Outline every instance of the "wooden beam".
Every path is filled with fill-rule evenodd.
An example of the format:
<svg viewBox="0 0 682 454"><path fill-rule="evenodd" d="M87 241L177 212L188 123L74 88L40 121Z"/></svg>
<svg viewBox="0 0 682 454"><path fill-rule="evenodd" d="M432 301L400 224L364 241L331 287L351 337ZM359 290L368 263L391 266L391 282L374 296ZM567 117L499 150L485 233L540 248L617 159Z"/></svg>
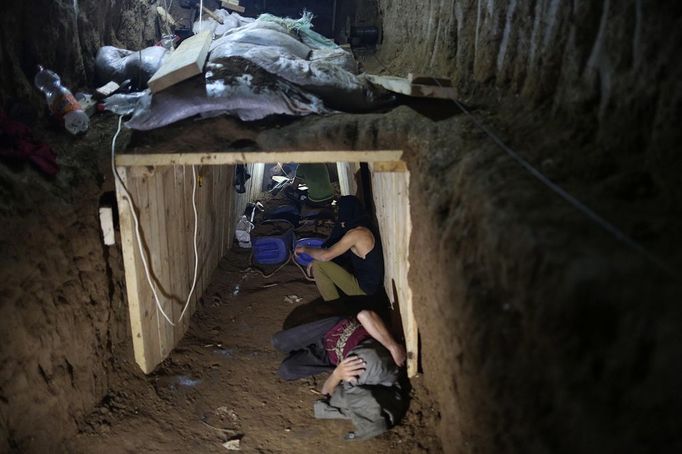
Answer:
<svg viewBox="0 0 682 454"><path fill-rule="evenodd" d="M240 5L238 0L222 0L221 2L223 7L237 12L240 13L244 13L245 11L245 7L241 6Z"/></svg>
<svg viewBox="0 0 682 454"><path fill-rule="evenodd" d="M211 18L220 24L224 24L224 22L222 18L214 13L214 12L204 6L203 7L202 6L204 14L205 13Z"/></svg>
<svg viewBox="0 0 682 454"><path fill-rule="evenodd" d="M177 22L175 20L163 7L159 6L157 6L156 10L161 19L165 22L172 26L176 26Z"/></svg>
<svg viewBox="0 0 682 454"><path fill-rule="evenodd" d="M153 94L203 72L203 68L208 55L208 51L212 38L211 32L205 31L184 40L177 49L167 56L162 65L147 83Z"/></svg>
<svg viewBox="0 0 682 454"><path fill-rule="evenodd" d="M144 373L150 373L156 365L153 358L154 351L157 347L154 343L149 331L147 321L149 315L147 306L141 302L141 294L145 289L146 282L140 281L139 276L143 266L140 260L135 235L135 228L133 218L131 214L131 204L121 184L116 180L116 192L119 212L121 241L126 287L126 292L135 360ZM119 167L117 170L124 184L129 187L127 168ZM131 203L137 203L134 199Z"/></svg>
<svg viewBox="0 0 682 454"><path fill-rule="evenodd" d="M407 170L406 163L403 161L378 161L373 163L373 168L372 168L374 172L406 172Z"/></svg>
<svg viewBox="0 0 682 454"><path fill-rule="evenodd" d="M424 85L428 85L446 87L452 87L452 81L449 79L430 76L424 75L416 75L412 73L408 73L408 81L413 84Z"/></svg>
<svg viewBox="0 0 682 454"><path fill-rule="evenodd" d="M419 97L443 99L453 99L455 96L455 91L453 87L449 87L434 85L416 84L405 78L390 76L367 75L367 79L373 84L381 86L390 91L401 94L413 97Z"/></svg>
<svg viewBox="0 0 682 454"><path fill-rule="evenodd" d="M419 346L418 341L418 328L414 314L412 292L409 282L409 271L410 265L409 254L412 226L410 215L409 186L410 172L377 172L376 163L370 163L372 186L377 221L380 232L384 242L383 246L384 264L384 286L393 308L399 312L401 319L406 348L408 353L407 364L408 377L414 377L418 371Z"/></svg>
<svg viewBox="0 0 682 454"><path fill-rule="evenodd" d="M401 160L402 150L363 150L359 151L285 151L241 152L189 153L132 154L116 154L116 165L130 167L164 165L213 165L259 163L290 162L313 163L344 162L391 162Z"/></svg>

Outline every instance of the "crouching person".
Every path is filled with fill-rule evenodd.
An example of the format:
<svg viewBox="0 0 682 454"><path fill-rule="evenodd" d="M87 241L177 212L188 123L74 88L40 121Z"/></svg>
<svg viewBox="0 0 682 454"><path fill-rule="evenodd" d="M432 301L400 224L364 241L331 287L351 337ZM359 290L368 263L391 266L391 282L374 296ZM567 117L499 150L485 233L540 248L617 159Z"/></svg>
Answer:
<svg viewBox="0 0 682 454"><path fill-rule="evenodd" d="M399 367L405 363L406 355L404 347L396 342L379 316L372 311L363 310L355 317L331 317L279 332L273 338L273 346L289 354L280 367L279 373L282 378L290 380L316 374L334 368L322 387L323 399L314 403L315 418L332 419L351 419L356 430L345 437L359 440L373 437L382 433L397 423L404 413L407 405L398 382L400 374Z"/></svg>

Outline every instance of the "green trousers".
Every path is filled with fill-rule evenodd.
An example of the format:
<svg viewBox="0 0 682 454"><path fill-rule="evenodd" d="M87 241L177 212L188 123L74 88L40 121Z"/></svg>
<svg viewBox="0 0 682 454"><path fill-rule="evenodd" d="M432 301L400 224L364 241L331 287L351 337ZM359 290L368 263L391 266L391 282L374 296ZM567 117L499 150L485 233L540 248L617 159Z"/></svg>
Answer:
<svg viewBox="0 0 682 454"><path fill-rule="evenodd" d="M326 301L337 300L340 296L337 287L343 291L347 296L365 295L365 293L360 287L356 278L342 267L334 262L330 261L326 262L314 261L312 265L313 275L315 282L322 297Z"/></svg>

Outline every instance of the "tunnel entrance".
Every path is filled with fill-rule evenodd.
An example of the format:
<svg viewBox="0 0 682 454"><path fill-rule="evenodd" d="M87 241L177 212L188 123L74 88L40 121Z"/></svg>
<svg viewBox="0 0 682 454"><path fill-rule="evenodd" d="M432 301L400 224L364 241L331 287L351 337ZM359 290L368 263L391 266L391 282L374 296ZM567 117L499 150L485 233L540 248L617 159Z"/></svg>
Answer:
<svg viewBox="0 0 682 454"><path fill-rule="evenodd" d="M265 163L282 162L313 163L336 163L341 195L353 194L356 190L354 175L361 163L367 163L372 187L372 195L379 232L382 240L385 266L384 288L402 324L408 356L408 377L417 374L418 335L412 307L412 294L408 280L411 225L409 199L409 172L401 158L401 150L377 150L373 151L287 151L145 154L122 154L117 156L115 164L138 216L141 245L148 263L149 277L145 271L136 238L136 226L122 186L117 181L117 193L120 221L120 228L131 329L135 359L142 371L148 374L169 355L188 329L190 318L210 282L211 275L224 255L230 254L237 221L249 203L257 198L263 186ZM195 195L197 214L197 244L198 256L196 285L185 316L181 320L181 313L193 283L194 269L194 224L193 191ZM243 194L233 190L235 165L245 165L251 177L246 183ZM158 308L149 279L153 281L161 309ZM175 324L170 324L160 310Z"/></svg>

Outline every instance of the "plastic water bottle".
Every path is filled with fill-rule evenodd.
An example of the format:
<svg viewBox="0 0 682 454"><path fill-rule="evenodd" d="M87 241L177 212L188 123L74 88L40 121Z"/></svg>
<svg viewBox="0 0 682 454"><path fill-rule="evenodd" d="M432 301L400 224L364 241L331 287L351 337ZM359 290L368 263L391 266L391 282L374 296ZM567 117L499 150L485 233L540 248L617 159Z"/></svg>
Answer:
<svg viewBox="0 0 682 454"><path fill-rule="evenodd" d="M87 131L89 124L89 117L81 108L80 104L75 98L68 88L64 87L61 83L60 77L55 73L38 65L38 72L35 77L34 82L37 88L41 90L46 98L48 106L52 115L58 119L64 121L64 127L73 135Z"/></svg>

